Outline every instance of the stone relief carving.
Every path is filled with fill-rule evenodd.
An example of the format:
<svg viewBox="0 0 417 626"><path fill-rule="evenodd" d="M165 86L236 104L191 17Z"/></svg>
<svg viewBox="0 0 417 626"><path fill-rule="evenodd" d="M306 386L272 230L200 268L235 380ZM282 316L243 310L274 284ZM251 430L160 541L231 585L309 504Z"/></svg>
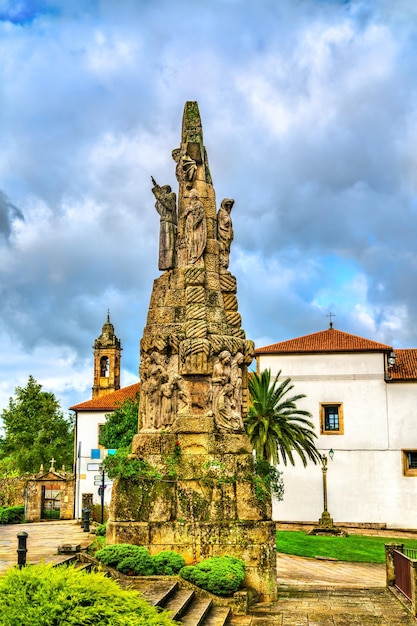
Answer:
<svg viewBox="0 0 417 626"><path fill-rule="evenodd" d="M189 203L185 211L184 215L186 219L185 228L185 237L187 253L187 258L188 264L199 265L203 265L203 260L202 256L206 246L207 236L206 221L204 205L197 191L192 189L189 195Z"/></svg>
<svg viewBox="0 0 417 626"><path fill-rule="evenodd" d="M239 352L232 358L231 353L227 350L223 350L219 355L213 367L212 384L212 410L215 420L216 426L221 430L226 430L243 431L244 427L241 415L242 397L242 382L244 359L244 355Z"/></svg>
<svg viewBox="0 0 417 626"><path fill-rule="evenodd" d="M236 408L234 398L234 389L232 383L227 383L224 387L218 399L217 408L215 415L215 422L219 430L226 430L243 431L244 429L242 417Z"/></svg>
<svg viewBox="0 0 417 626"><path fill-rule="evenodd" d="M140 367L140 375L142 381L140 410L141 414L141 428L159 430L171 427L178 412L190 410L190 399L184 379L176 373L176 363L169 363L161 353L154 351L143 356L143 361Z"/></svg>
<svg viewBox="0 0 417 626"><path fill-rule="evenodd" d="M152 192L156 199L155 207L160 217L159 259L158 264L159 270L165 270L175 268L175 248L177 228L176 195L171 189L170 185L159 186L156 182L153 177L151 177L153 184Z"/></svg>
<svg viewBox="0 0 417 626"><path fill-rule="evenodd" d="M141 367L142 386L141 387L141 404L142 428L148 429L153 428L158 428L159 426L161 411L161 385L168 377L163 357L158 353L154 351L150 355L146 355L145 361Z"/></svg>
<svg viewBox="0 0 417 626"><path fill-rule="evenodd" d="M220 208L217 214L217 236L220 246L220 255L219 262L221 270L227 270L229 265L230 249L234 236L231 215L231 211L235 200L226 198L222 200Z"/></svg>
<svg viewBox="0 0 417 626"><path fill-rule="evenodd" d="M242 392L243 372L242 368L244 363L244 355L239 352L232 358L231 369L231 382L233 389L233 395L235 407L237 411L241 411L242 405Z"/></svg>
<svg viewBox="0 0 417 626"><path fill-rule="evenodd" d="M187 189L191 189L196 175L197 169L197 164L195 160L187 154L181 154L181 149L177 148L172 151L172 156L176 164L176 177L179 182L184 181Z"/></svg>

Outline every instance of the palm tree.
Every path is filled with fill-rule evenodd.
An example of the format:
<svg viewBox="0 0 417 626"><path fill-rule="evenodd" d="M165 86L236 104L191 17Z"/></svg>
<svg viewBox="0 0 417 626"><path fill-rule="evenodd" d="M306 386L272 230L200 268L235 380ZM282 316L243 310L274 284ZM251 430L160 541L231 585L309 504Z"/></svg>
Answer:
<svg viewBox="0 0 417 626"><path fill-rule="evenodd" d="M250 397L249 415L244 419L245 429L257 457L275 465L282 460L286 466L288 460L294 465L294 451L300 456L304 465L307 466L307 457L315 463L322 461L315 444L314 440L315 436L313 423L309 420L312 416L309 412L297 408L296 402L305 397L303 393L286 398L286 394L294 388L289 377L279 384L278 380L281 370L271 384L271 372L268 368L259 374L251 373L248 382Z"/></svg>

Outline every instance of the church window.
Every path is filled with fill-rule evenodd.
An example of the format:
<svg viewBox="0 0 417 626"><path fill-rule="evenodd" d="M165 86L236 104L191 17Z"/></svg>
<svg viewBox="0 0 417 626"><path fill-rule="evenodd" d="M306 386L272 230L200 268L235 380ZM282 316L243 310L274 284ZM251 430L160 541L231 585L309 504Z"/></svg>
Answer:
<svg viewBox="0 0 417 626"><path fill-rule="evenodd" d="M417 476L417 450L403 450L402 452L403 476Z"/></svg>
<svg viewBox="0 0 417 626"><path fill-rule="evenodd" d="M108 377L109 375L109 360L107 356L103 356L100 360L100 376L103 377Z"/></svg>
<svg viewBox="0 0 417 626"><path fill-rule="evenodd" d="M344 434L343 405L340 403L320 403L320 433L323 434L338 434L336 435Z"/></svg>

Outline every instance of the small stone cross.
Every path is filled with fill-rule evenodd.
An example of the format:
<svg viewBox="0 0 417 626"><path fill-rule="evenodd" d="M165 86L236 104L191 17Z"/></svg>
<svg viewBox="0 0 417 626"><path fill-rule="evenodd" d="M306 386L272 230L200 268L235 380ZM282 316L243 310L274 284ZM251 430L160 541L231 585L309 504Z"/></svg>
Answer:
<svg viewBox="0 0 417 626"><path fill-rule="evenodd" d="M54 463L57 461L52 457L51 461L50 459L50 465L51 463L50 470L48 471L54 472L55 470Z"/></svg>

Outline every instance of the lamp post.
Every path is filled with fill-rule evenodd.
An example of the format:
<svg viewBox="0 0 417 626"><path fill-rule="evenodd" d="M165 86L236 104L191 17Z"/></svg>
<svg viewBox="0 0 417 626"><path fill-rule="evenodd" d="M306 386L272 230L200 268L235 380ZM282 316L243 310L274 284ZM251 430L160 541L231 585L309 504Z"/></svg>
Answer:
<svg viewBox="0 0 417 626"><path fill-rule="evenodd" d="M327 506L327 458L326 454L321 456L322 463L323 485L323 510L322 519L326 512L327 513L328 513Z"/></svg>
<svg viewBox="0 0 417 626"><path fill-rule="evenodd" d="M326 455L321 455L322 467L323 501L323 511L318 523L309 534L346 535L346 533L335 526L332 518L328 510L327 489L327 481L328 459ZM331 448L329 452L330 459L333 460L334 452Z"/></svg>

